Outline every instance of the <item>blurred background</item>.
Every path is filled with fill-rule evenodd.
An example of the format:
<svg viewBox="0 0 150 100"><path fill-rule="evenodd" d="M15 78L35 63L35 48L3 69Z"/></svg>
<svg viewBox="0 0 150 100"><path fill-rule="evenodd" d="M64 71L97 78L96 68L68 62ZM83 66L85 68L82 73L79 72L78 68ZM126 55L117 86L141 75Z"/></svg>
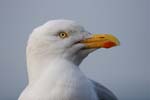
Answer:
<svg viewBox="0 0 150 100"><path fill-rule="evenodd" d="M99 82L115 93L119 100L150 100L150 46L149 42L150 38L150 0L73 0L9 0L0 0L0 100L17 100L18 97L27 84L26 57L25 53L26 43L29 35L34 28L50 20L57 19L69 19L74 20L85 27L89 32L98 33L111 33L116 36L120 39L121 45L117 47L109 49L100 49L93 53L88 56L83 62L80 67L85 74L89 77Z"/></svg>

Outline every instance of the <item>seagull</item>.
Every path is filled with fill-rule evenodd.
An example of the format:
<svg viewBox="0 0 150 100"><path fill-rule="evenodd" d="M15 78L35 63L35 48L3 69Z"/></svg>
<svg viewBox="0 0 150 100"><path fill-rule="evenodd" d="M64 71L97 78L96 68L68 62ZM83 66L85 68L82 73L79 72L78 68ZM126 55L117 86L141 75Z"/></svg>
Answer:
<svg viewBox="0 0 150 100"><path fill-rule="evenodd" d="M95 81L90 79L84 75L84 73L80 70L79 66L83 59L91 53L99 48L109 48L114 47L119 45L119 40L114 36L110 34L92 34L84 29L82 26L71 20L61 19L56 20L52 20L34 29L30 35L28 40L26 49L27 63L28 80L28 84L19 97L18 100L117 100L117 97L108 89L102 85Z"/></svg>

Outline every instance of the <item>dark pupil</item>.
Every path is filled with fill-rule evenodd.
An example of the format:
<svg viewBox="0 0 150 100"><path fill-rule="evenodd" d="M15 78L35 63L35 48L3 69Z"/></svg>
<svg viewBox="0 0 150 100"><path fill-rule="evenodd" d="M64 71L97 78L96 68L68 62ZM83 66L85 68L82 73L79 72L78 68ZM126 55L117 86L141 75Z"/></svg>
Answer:
<svg viewBox="0 0 150 100"><path fill-rule="evenodd" d="M65 36L64 32L63 34L62 32L62 36Z"/></svg>

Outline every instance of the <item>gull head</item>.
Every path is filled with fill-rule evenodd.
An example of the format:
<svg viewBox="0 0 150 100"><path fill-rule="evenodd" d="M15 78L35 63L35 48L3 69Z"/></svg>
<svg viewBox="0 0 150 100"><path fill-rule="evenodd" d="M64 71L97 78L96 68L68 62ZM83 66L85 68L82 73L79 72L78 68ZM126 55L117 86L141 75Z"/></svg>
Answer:
<svg viewBox="0 0 150 100"><path fill-rule="evenodd" d="M29 38L27 48L27 60L29 63L31 59L36 61L42 61L41 59L45 60L44 61L56 59L66 59L75 64L79 65L84 58L90 53L97 49L98 48L108 48L113 47L120 44L116 37L113 36L109 34L92 34L87 31L81 26L75 22L70 20L52 20L40 26L33 30L33 31Z"/></svg>

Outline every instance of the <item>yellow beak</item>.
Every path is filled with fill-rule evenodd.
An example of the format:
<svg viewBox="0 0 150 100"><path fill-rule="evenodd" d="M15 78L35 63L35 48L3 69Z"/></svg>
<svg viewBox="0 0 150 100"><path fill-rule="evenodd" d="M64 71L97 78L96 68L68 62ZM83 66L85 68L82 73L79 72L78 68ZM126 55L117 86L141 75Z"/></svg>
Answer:
<svg viewBox="0 0 150 100"><path fill-rule="evenodd" d="M96 48L110 48L116 46L118 46L120 43L118 39L114 36L110 34L93 34L92 37L86 39L79 42L85 44L87 49Z"/></svg>

